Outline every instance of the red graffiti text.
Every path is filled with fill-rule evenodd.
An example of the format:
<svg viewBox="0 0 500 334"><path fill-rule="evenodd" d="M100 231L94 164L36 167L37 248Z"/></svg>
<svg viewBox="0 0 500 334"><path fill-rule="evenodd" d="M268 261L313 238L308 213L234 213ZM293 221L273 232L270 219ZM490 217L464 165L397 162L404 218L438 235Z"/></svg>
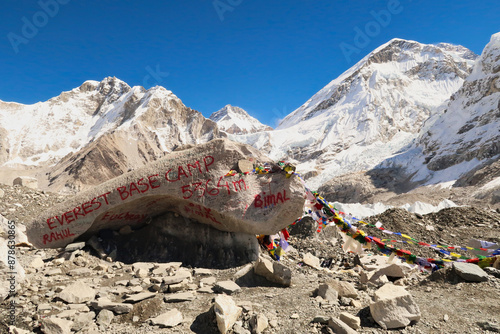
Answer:
<svg viewBox="0 0 500 334"><path fill-rule="evenodd" d="M286 197L286 190L281 191L283 192L279 192L276 194L270 194L266 195L265 191L262 195L259 194L255 196L254 203L254 207L259 208L265 208L272 207L278 204L279 203L283 203L286 201L290 200L290 198Z"/></svg>
<svg viewBox="0 0 500 334"><path fill-rule="evenodd" d="M146 178L148 179L142 178L135 182L132 182L128 185L118 187L117 190L120 196L121 200L124 200L134 195L134 193L141 194L146 192L151 189L159 188L161 184L157 178L160 174L154 174L156 175L151 175Z"/></svg>
<svg viewBox="0 0 500 334"><path fill-rule="evenodd" d="M170 169L165 173L165 177L167 181L171 182L175 182L180 180L182 175L185 178L187 178L194 175L192 171L198 170L199 174L210 171L208 167L214 163L214 158L211 156L205 156L203 159L203 164L198 160L191 164L189 163L185 166L181 165L175 168Z"/></svg>
<svg viewBox="0 0 500 334"><path fill-rule="evenodd" d="M117 214L109 213L111 212L106 212L102 218L101 221L106 221L125 220L129 221L131 220L136 221L140 221L144 220L147 216L147 214L136 214L128 212L121 213Z"/></svg>
<svg viewBox="0 0 500 334"><path fill-rule="evenodd" d="M221 224L213 215L210 208L207 208L198 204L190 203L189 204L184 206L184 209L186 213L192 213L198 216L204 217L209 219L215 223L220 224Z"/></svg>
<svg viewBox="0 0 500 334"><path fill-rule="evenodd" d="M101 208L103 204L109 205L109 202L107 196L111 193L109 192L98 196L87 202L83 203L79 205L73 209L66 212L61 215L48 218L46 222L48 226L51 230L55 228L60 225L69 224L88 214ZM100 200L103 199L104 203Z"/></svg>
<svg viewBox="0 0 500 334"><path fill-rule="evenodd" d="M230 195L231 191L235 192L247 190L248 188L246 184L244 179L240 179L236 181L232 181L232 185L227 181L223 181L222 175L215 186L209 186L209 183L213 180L211 179L206 180L199 182L194 182L194 183L181 186L181 189L184 199L189 199L195 194L197 194L197 197L203 197L207 194L212 196L216 196L222 191L226 190L228 195Z"/></svg>
<svg viewBox="0 0 500 334"><path fill-rule="evenodd" d="M43 239L43 243L45 244L53 242L53 241L65 239L72 236L76 236L68 229L70 228L67 228L60 232L52 232L49 234L44 234Z"/></svg>

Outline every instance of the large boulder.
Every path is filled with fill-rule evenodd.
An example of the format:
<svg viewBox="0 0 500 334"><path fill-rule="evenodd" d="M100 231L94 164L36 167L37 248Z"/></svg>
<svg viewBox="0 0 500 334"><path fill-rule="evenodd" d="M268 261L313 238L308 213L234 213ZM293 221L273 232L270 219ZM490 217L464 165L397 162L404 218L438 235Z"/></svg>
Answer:
<svg viewBox="0 0 500 334"><path fill-rule="evenodd" d="M408 325L413 321L418 321L421 317L419 306L415 302L411 294L402 287L387 283L376 291L374 297L374 302L370 306L370 311L373 319L384 329L390 329L406 327Z"/></svg>
<svg viewBox="0 0 500 334"><path fill-rule="evenodd" d="M272 234L287 226L302 215L304 200L304 188L297 176L286 178L284 172L226 176L228 171L236 168L240 160L247 159L259 165L265 158L255 149L247 145L232 142L226 139L218 139L189 149L173 152L160 160L106 182L88 191L76 195L63 203L40 215L26 227L29 241L37 248L57 248L62 247L79 237L86 238L103 229L118 230L127 225L133 229L146 224L152 218L168 212L174 212L182 216L193 219L223 231L253 234Z"/></svg>

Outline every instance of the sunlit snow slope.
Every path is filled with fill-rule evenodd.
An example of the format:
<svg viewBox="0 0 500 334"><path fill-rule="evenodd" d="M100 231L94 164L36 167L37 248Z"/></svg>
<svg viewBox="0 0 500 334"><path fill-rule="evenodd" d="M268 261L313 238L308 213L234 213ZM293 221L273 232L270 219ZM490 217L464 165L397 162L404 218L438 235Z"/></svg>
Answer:
<svg viewBox="0 0 500 334"><path fill-rule="evenodd" d="M477 60L471 74L466 79L463 85L451 98L441 111L433 116L422 130L415 143L409 150L384 162L384 166L396 166L406 168L409 174L415 173L413 180L432 184L446 182L452 185L462 177L461 185L476 185L478 179L486 181L494 177L500 178L500 169L498 165L498 159L500 155L500 33L491 36L491 40ZM489 169L483 169L482 173L491 174L489 178L481 177L474 177L474 169L484 168L487 164ZM493 188L494 181L487 187Z"/></svg>
<svg viewBox="0 0 500 334"><path fill-rule="evenodd" d="M255 118L251 116L243 109L235 106L227 105L225 107L214 113L208 118L215 122L216 122L220 130L222 130L230 134L245 134L272 130L272 128L263 124Z"/></svg>
<svg viewBox="0 0 500 334"><path fill-rule="evenodd" d="M262 150L274 159L286 158L296 162L301 171L309 172L309 183L315 187L338 175L372 168L386 158L394 154L410 143L416 136L426 120L436 112L437 108L462 86L464 80L469 74L477 56L466 48L449 44L427 45L412 41L394 39L375 50L312 97L306 103L286 117L274 131L240 136L231 136L231 138L248 143Z"/></svg>

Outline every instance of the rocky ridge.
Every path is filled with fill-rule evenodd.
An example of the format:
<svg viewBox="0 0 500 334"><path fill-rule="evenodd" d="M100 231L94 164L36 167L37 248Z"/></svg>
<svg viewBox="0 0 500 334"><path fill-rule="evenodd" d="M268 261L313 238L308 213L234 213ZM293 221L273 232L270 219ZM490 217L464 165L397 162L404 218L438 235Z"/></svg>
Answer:
<svg viewBox="0 0 500 334"><path fill-rule="evenodd" d="M112 76L100 81L86 81L81 86L52 99L32 105L0 102L0 132L5 134L0 153L0 163L3 163L2 172L8 178L7 170L12 169L21 169L26 174L37 177L41 188L72 193L77 192L146 164L159 158L181 146L203 143L215 138L224 137L219 131L215 123L205 118L201 113L185 106L180 99L171 92L159 86L146 90L142 87L130 87L124 82ZM11 179L2 181L10 184Z"/></svg>

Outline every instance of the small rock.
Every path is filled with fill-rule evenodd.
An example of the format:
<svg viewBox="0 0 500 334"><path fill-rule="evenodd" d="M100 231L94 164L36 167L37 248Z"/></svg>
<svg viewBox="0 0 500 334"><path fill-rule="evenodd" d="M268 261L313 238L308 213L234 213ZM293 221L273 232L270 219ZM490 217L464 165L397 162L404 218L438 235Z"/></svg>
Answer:
<svg viewBox="0 0 500 334"><path fill-rule="evenodd" d="M319 269L320 267L320 259L312 254L310 253L306 253L303 257L302 262L303 260L304 264L308 265L316 269Z"/></svg>
<svg viewBox="0 0 500 334"><path fill-rule="evenodd" d="M493 268L500 270L500 255L497 255L496 258L495 262L493 264Z"/></svg>
<svg viewBox="0 0 500 334"><path fill-rule="evenodd" d="M389 329L405 327L413 321L417 321L420 319L421 315L418 305L414 301L412 296L402 287L391 284L386 284L374 292L374 301L370 306L371 317L384 329Z"/></svg>
<svg viewBox="0 0 500 334"><path fill-rule="evenodd" d="M182 291L188 288L188 284L186 279L185 281L176 284L172 284L168 286L168 291L169 293L173 293L177 292Z"/></svg>
<svg viewBox="0 0 500 334"><path fill-rule="evenodd" d="M68 304L69 309L78 311L79 312L89 312L89 309L86 304Z"/></svg>
<svg viewBox="0 0 500 334"><path fill-rule="evenodd" d="M74 322L72 326L72 330L76 331L80 330L88 324L92 322L96 315L94 312L81 312L74 318Z"/></svg>
<svg viewBox="0 0 500 334"><path fill-rule="evenodd" d="M49 270L44 274L47 276L53 276L60 275L62 274L62 270L60 268L56 268L54 269Z"/></svg>
<svg viewBox="0 0 500 334"><path fill-rule="evenodd" d="M150 292L142 292L144 293L139 293L127 296L124 301L126 303L136 303L143 300L155 297L157 294L158 293Z"/></svg>
<svg viewBox="0 0 500 334"><path fill-rule="evenodd" d="M232 328L232 333L235 334L250 334L252 333L248 330L242 327L240 324L237 323L236 322Z"/></svg>
<svg viewBox="0 0 500 334"><path fill-rule="evenodd" d="M74 304L78 304L83 303L94 300L96 293L96 291L88 286L84 282L78 281L63 289L60 293L58 297L68 303Z"/></svg>
<svg viewBox="0 0 500 334"><path fill-rule="evenodd" d="M477 265L476 264L460 262L453 262L453 268L456 274L466 281L473 282L482 282L488 280L488 274Z"/></svg>
<svg viewBox="0 0 500 334"><path fill-rule="evenodd" d="M345 323L350 327L355 330L357 330L361 328L361 319L358 317L346 312L341 312L339 318L339 319Z"/></svg>
<svg viewBox="0 0 500 334"><path fill-rule="evenodd" d="M447 322L449 319L449 318L448 314L444 314L443 319L443 321Z"/></svg>
<svg viewBox="0 0 500 334"><path fill-rule="evenodd" d="M91 302L91 306L96 310L106 309L111 311L115 313L116 314L123 314L131 312L133 310L133 306L130 304L122 303L118 303L112 302L106 299L101 298L101 299Z"/></svg>
<svg viewBox="0 0 500 334"><path fill-rule="evenodd" d="M295 313L291 315L290 318L293 319L299 319L299 314Z"/></svg>
<svg viewBox="0 0 500 334"><path fill-rule="evenodd" d="M254 162L246 159L242 159L238 161L238 168L241 173L249 173L253 171L254 167Z"/></svg>
<svg viewBox="0 0 500 334"><path fill-rule="evenodd" d="M330 317L325 315L317 315L313 318L312 323L314 323L327 324L329 320Z"/></svg>
<svg viewBox="0 0 500 334"><path fill-rule="evenodd" d="M213 271L209 269L203 268L195 268L194 271L194 275L207 276L209 276L213 274Z"/></svg>
<svg viewBox="0 0 500 334"><path fill-rule="evenodd" d="M351 304L352 299L350 298L344 297L340 297L339 300L340 305L343 306L350 306Z"/></svg>
<svg viewBox="0 0 500 334"><path fill-rule="evenodd" d="M189 292L182 292L180 293L168 294L164 296L164 301L168 303L173 303L180 302L191 301L195 299L195 295L193 293Z"/></svg>
<svg viewBox="0 0 500 334"><path fill-rule="evenodd" d="M480 321L482 322L477 322L477 325L483 329L488 331L500 333L500 325L495 323L493 323L486 321Z"/></svg>
<svg viewBox="0 0 500 334"><path fill-rule="evenodd" d="M140 269L142 269L148 272L153 269L155 265L154 263L146 262L137 262L132 264L132 268L133 272L135 272Z"/></svg>
<svg viewBox="0 0 500 334"><path fill-rule="evenodd" d="M37 268L42 268L46 265L45 264L41 256L34 256L33 260L31 261L29 266L32 268L39 269Z"/></svg>
<svg viewBox="0 0 500 334"><path fill-rule="evenodd" d="M47 318L43 318L41 321L41 331L46 334L70 334L73 321L58 318L54 317L49 317Z"/></svg>
<svg viewBox="0 0 500 334"><path fill-rule="evenodd" d="M141 286L133 286L135 287L131 287L130 290L131 292L136 293L142 292L145 289Z"/></svg>
<svg viewBox="0 0 500 334"><path fill-rule="evenodd" d="M244 266L236 272L233 276L233 280L237 281L237 280L246 275L251 271L254 266L252 263L248 263L248 264Z"/></svg>
<svg viewBox="0 0 500 334"><path fill-rule="evenodd" d="M215 284L214 288L213 288L215 292L219 292L224 293L229 295L240 292L241 290L240 286L234 282L229 280L225 281L221 281Z"/></svg>
<svg viewBox="0 0 500 334"><path fill-rule="evenodd" d="M212 287L210 286L205 286L207 287L203 287L197 290L198 293L203 293L201 294L208 293L214 293L214 291Z"/></svg>
<svg viewBox="0 0 500 334"><path fill-rule="evenodd" d="M143 283L142 282L140 279L136 278L129 280L127 284L129 286L139 286Z"/></svg>
<svg viewBox="0 0 500 334"><path fill-rule="evenodd" d="M328 323L328 327L330 327L337 334L356 334L357 332L350 327L345 323L339 319L334 318L330 318Z"/></svg>
<svg viewBox="0 0 500 334"><path fill-rule="evenodd" d="M73 243L66 245L66 247L64 249L65 252L71 252L82 249L85 247L85 242L76 242L78 243Z"/></svg>
<svg viewBox="0 0 500 334"><path fill-rule="evenodd" d="M86 267L88 264L88 260L87 260L83 257L82 256L75 258L73 261L74 264L81 267Z"/></svg>
<svg viewBox="0 0 500 334"><path fill-rule="evenodd" d="M334 288L329 285L325 283L326 284L321 284L318 288L317 295L321 297L325 300L331 301L333 302L337 302L338 298L338 292Z"/></svg>
<svg viewBox="0 0 500 334"><path fill-rule="evenodd" d="M174 308L175 309L173 309L154 318L149 319L152 325L157 325L161 327L164 327L169 328L174 327L182 323L183 319L182 313L178 310Z"/></svg>
<svg viewBox="0 0 500 334"><path fill-rule="evenodd" d="M265 315L258 313L260 314L254 314L250 319L250 324L253 333L257 333L258 334L263 332L269 326L269 322L267 317Z"/></svg>
<svg viewBox="0 0 500 334"><path fill-rule="evenodd" d="M167 285L177 284L185 280L188 280L192 278L191 273L186 271L181 271L183 272L178 272L176 275L172 276L167 276L163 278L163 282L166 286Z"/></svg>
<svg viewBox="0 0 500 334"><path fill-rule="evenodd" d="M26 330L18 328L14 326L9 326L9 333L14 334L29 334L30 332ZM0 190L1 191L1 188ZM1 195L1 192L0 193Z"/></svg>
<svg viewBox="0 0 500 334"><path fill-rule="evenodd" d="M140 268L136 271L135 272L135 276L138 278L143 278L147 277L149 273L149 271L145 270L147 269Z"/></svg>
<svg viewBox="0 0 500 334"><path fill-rule="evenodd" d="M114 314L113 312L109 310L104 309L100 311L96 319L96 323L100 326L105 327L109 325L112 321L114 318Z"/></svg>
<svg viewBox="0 0 500 334"><path fill-rule="evenodd" d="M77 311L73 309L69 309L71 310L65 310L57 314L56 317L64 319L68 319L68 320L76 315Z"/></svg>
<svg viewBox="0 0 500 334"><path fill-rule="evenodd" d="M215 297L214 304L214 310L216 317L217 325L219 330L221 334L225 334L234 324L238 318L241 314L242 308L237 306L234 301L230 296L226 295L219 295Z"/></svg>
<svg viewBox="0 0 500 334"><path fill-rule="evenodd" d="M273 262L261 256L254 264L254 273L261 276L265 277L268 281L272 282L277 283L284 286L291 286L291 270L282 264L277 262Z"/></svg>
<svg viewBox="0 0 500 334"><path fill-rule="evenodd" d="M92 270L91 270L88 268L76 268L78 269L73 269L68 272L68 275L73 276L89 276L92 274Z"/></svg>
<svg viewBox="0 0 500 334"><path fill-rule="evenodd" d="M350 306L351 306L357 309L363 307L363 305L360 301L352 299L351 300Z"/></svg>
<svg viewBox="0 0 500 334"><path fill-rule="evenodd" d="M50 304L44 303L43 304L39 304L37 307L37 310L40 312L48 310L52 310L52 306Z"/></svg>
<svg viewBox="0 0 500 334"><path fill-rule="evenodd" d="M331 286L338 292L338 296L341 297L354 298L358 298L358 293L357 291L351 283L344 281L340 281L336 280L331 283Z"/></svg>
<svg viewBox="0 0 500 334"><path fill-rule="evenodd" d="M200 280L200 285L206 286L207 285L211 286L212 285L216 283L216 278L214 277L205 277Z"/></svg>
<svg viewBox="0 0 500 334"><path fill-rule="evenodd" d="M99 264L94 267L94 270L106 272L108 272L109 268L109 265L102 263ZM106 278L105 276L104 278Z"/></svg>
<svg viewBox="0 0 500 334"><path fill-rule="evenodd" d="M500 278L500 270L493 267L486 267L482 269L490 275L496 277L496 278Z"/></svg>

